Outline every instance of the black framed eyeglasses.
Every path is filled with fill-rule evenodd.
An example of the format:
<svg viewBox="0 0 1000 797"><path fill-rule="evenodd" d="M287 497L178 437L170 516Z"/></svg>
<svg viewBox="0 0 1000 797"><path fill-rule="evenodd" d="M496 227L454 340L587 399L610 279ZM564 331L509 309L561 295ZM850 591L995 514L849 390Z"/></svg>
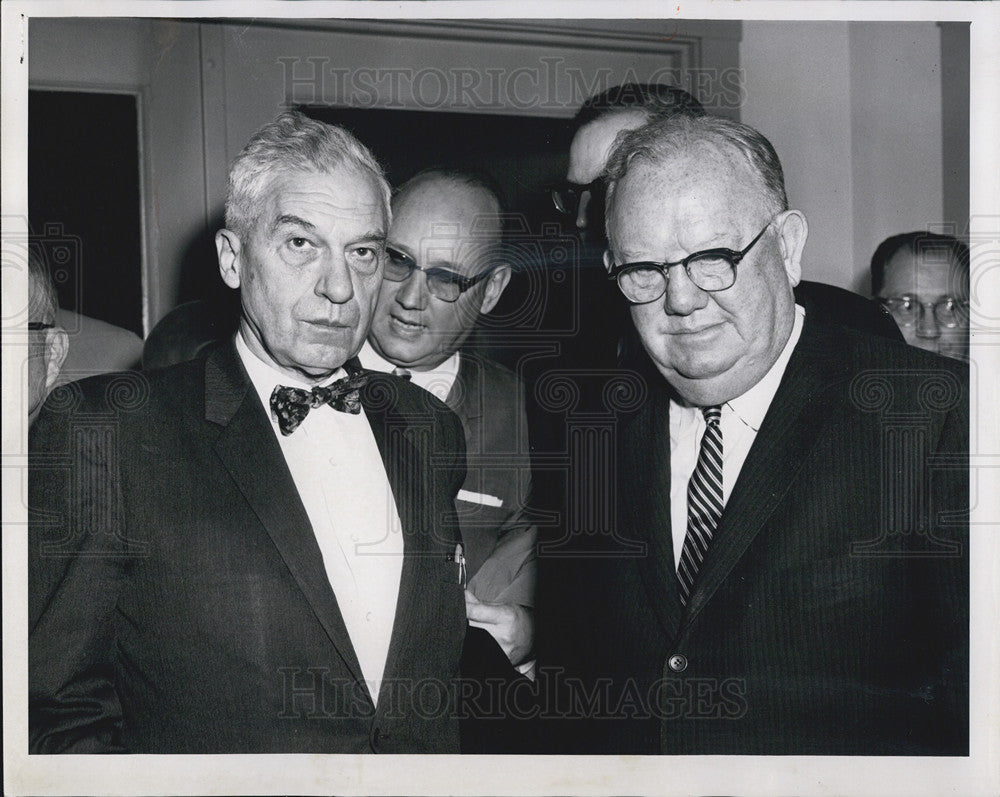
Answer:
<svg viewBox="0 0 1000 797"><path fill-rule="evenodd" d="M606 183L601 177L587 184L576 183L569 181L562 181L546 187L551 197L554 206L560 213L574 217L578 215L582 194L588 190L591 194L592 201L603 201Z"/></svg>
<svg viewBox="0 0 1000 797"><path fill-rule="evenodd" d="M52 323L42 322L34 321L36 322L28 322L28 331L40 331L52 329L56 326Z"/></svg>
<svg viewBox="0 0 1000 797"><path fill-rule="evenodd" d="M491 266L473 277L466 277L449 270L435 267L422 268L408 255L387 245L386 250L388 257L383 274L384 279L394 282L403 282L410 278L414 271L420 271L425 274L429 292L434 296L446 302L455 302L464 293L490 275L495 268Z"/></svg>
<svg viewBox="0 0 1000 797"><path fill-rule="evenodd" d="M619 288L629 301L636 304L644 304L657 300L665 294L669 278L668 269L677 266L683 266L690 280L700 289L707 292L715 292L729 289L736 281L737 266L770 227L773 218L765 226L742 251L725 248L715 248L696 252L679 261L667 262L641 261L610 266L609 279L617 280Z"/></svg>
<svg viewBox="0 0 1000 797"><path fill-rule="evenodd" d="M878 301L890 311L900 327L912 327L928 309L932 312L936 322L941 327L951 329L968 323L970 302L947 295L933 302L922 302L918 297L910 294L906 294L896 297L879 297Z"/></svg>

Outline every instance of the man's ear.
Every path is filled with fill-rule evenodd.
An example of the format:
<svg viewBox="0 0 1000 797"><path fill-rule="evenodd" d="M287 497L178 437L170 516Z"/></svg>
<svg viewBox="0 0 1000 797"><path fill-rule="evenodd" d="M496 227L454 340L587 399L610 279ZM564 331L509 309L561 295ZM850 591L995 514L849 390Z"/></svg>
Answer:
<svg viewBox="0 0 1000 797"><path fill-rule="evenodd" d="M613 255L609 249L606 249L603 254L603 261L606 271L610 274L612 269L614 265L614 259Z"/></svg>
<svg viewBox="0 0 1000 797"><path fill-rule="evenodd" d="M214 235L221 278L228 287L235 289L239 288L241 283L241 264L240 260L241 246L241 239L233 232L226 229L221 229Z"/></svg>
<svg viewBox="0 0 1000 797"><path fill-rule="evenodd" d="M511 270L510 266L506 264L502 264L494 269L487 281L480 312L484 314L489 312L495 307L507 285L511 277Z"/></svg>
<svg viewBox="0 0 1000 797"><path fill-rule="evenodd" d="M46 330L45 347L46 377L45 375L46 394L52 389L58 377L67 356L69 347L68 336L62 327L57 326Z"/></svg>
<svg viewBox="0 0 1000 797"><path fill-rule="evenodd" d="M808 225L805 215L799 210L792 209L783 212L776 218L775 223L778 232L780 249L786 273L790 283L793 287L798 284L801 278L801 257L808 233Z"/></svg>

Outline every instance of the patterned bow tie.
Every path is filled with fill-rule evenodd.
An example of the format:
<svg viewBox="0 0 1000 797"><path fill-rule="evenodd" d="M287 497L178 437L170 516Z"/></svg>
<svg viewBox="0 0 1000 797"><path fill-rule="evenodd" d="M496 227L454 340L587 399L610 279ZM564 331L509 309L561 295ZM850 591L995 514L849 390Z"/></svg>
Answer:
<svg viewBox="0 0 1000 797"><path fill-rule="evenodd" d="M280 432L285 436L291 434L302 422L310 410L329 403L335 410L357 415L361 410L360 389L366 385L369 380L369 375L364 373L356 373L339 380L325 387L314 387L310 392L304 389L279 385L274 388L270 398L270 406L278 421Z"/></svg>

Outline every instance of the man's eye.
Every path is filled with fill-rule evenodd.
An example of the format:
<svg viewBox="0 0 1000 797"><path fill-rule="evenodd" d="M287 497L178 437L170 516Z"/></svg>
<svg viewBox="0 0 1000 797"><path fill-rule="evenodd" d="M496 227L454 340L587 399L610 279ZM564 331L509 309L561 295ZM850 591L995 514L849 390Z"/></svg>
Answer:
<svg viewBox="0 0 1000 797"><path fill-rule="evenodd" d="M288 242L290 248L299 250L304 249L312 245L309 239L302 237L291 237Z"/></svg>

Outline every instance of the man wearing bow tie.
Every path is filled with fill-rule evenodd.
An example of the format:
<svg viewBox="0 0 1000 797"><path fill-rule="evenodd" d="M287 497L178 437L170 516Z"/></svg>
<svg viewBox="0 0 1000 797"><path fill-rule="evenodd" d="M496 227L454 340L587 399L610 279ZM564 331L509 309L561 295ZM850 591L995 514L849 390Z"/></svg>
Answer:
<svg viewBox="0 0 1000 797"><path fill-rule="evenodd" d="M225 228L216 237L221 277L240 293L242 314L236 339L195 361L150 374L98 377L52 397L32 431L29 634L31 752L249 753L254 752L459 752L453 688L466 631L464 599L455 556L454 499L465 473L462 426L445 406L404 381L362 371L353 359L366 335L381 284L389 210L389 185L369 152L347 132L291 112L260 128L231 166Z"/></svg>

